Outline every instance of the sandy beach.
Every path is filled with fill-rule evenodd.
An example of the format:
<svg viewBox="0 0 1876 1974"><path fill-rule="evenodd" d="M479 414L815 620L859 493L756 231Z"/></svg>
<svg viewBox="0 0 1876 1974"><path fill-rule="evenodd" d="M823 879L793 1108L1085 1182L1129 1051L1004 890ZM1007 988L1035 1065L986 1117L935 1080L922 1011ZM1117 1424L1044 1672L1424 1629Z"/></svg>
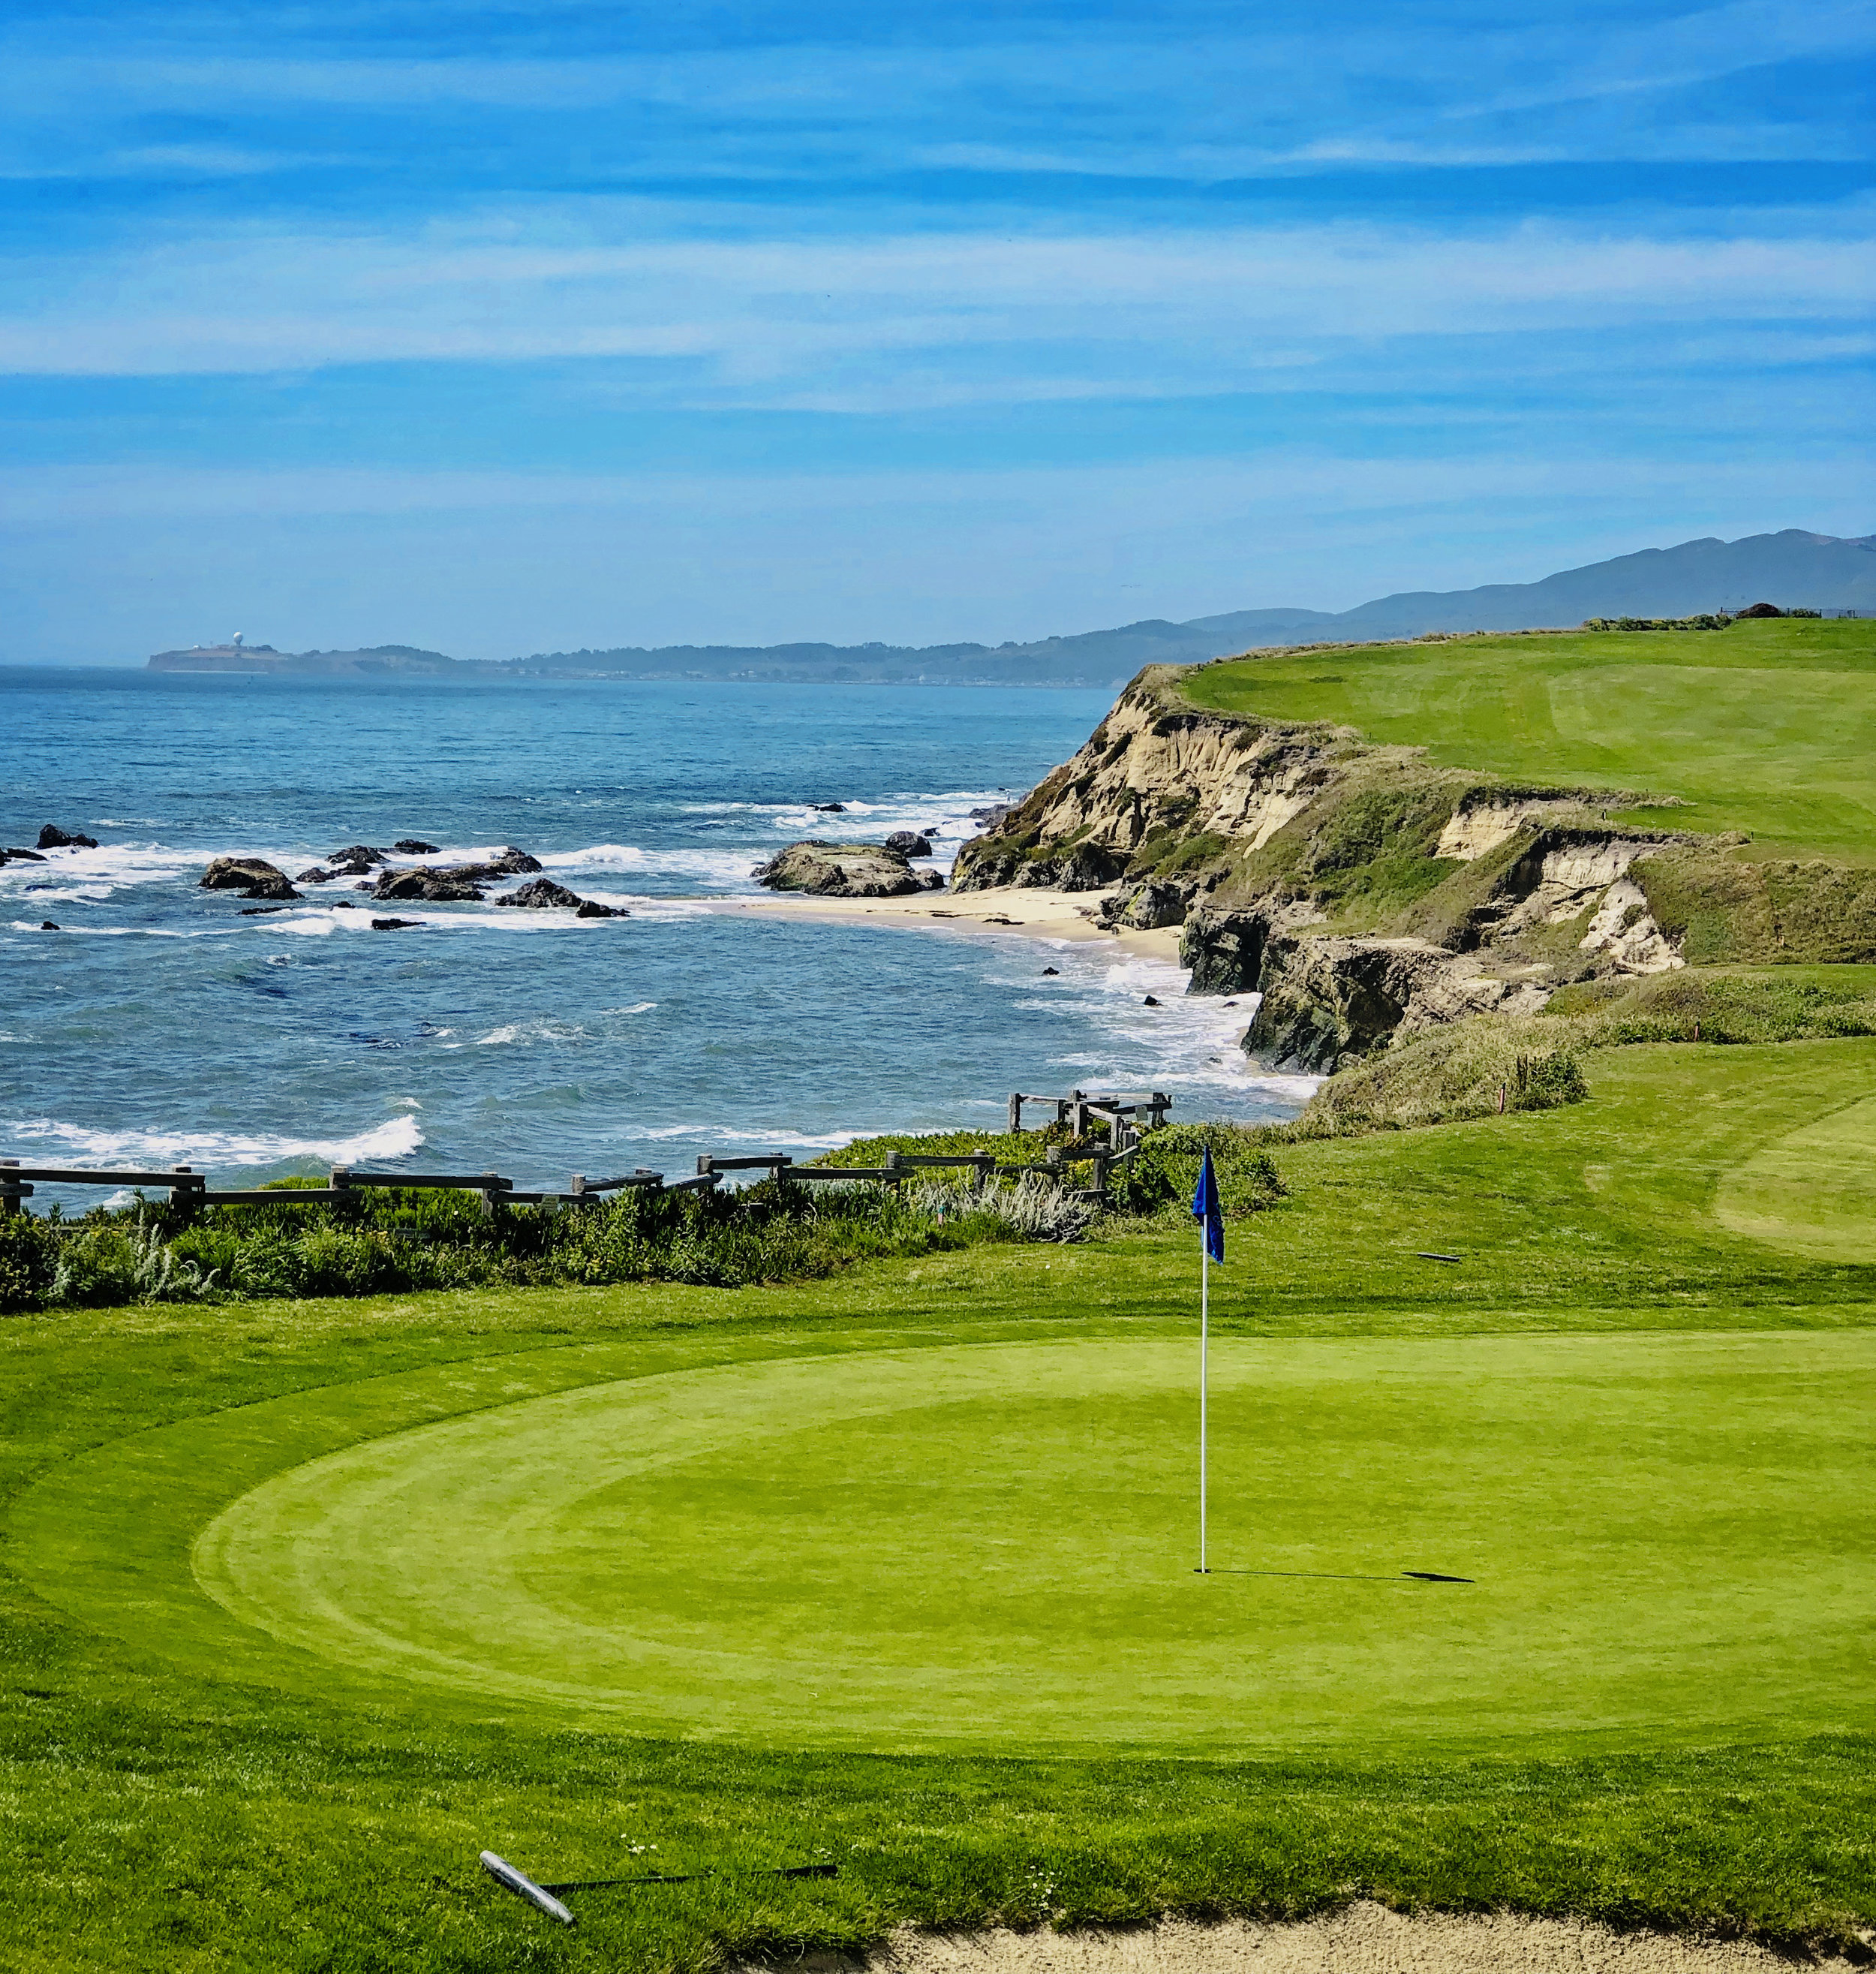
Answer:
<svg viewBox="0 0 1876 1974"><path fill-rule="evenodd" d="M1100 927L1095 917L1099 894L1036 888L1011 887L961 894L925 893L900 898L840 899L789 893L712 900L712 912L727 915L742 913L834 922L870 919L915 929L1016 932L1039 939L1101 942L1144 957L1177 963L1179 936L1177 928L1113 933Z"/></svg>

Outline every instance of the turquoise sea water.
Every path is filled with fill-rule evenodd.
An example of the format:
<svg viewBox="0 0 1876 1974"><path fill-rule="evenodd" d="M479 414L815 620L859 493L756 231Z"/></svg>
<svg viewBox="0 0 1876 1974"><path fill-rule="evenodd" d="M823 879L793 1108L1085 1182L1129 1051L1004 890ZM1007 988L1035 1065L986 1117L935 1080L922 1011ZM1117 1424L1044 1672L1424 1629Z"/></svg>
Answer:
<svg viewBox="0 0 1876 1974"><path fill-rule="evenodd" d="M408 1169L499 1169L529 1185L640 1166L689 1172L699 1152L810 1150L874 1130L995 1123L1010 1090L1161 1087L1176 1095L1175 1117L1266 1118L1292 1113L1307 1086L1251 1075L1235 1043L1249 1009L1184 998L1177 970L1097 943L1040 943L1023 935L724 917L707 900L755 891L751 867L781 844L809 834L866 840L893 828L938 825L941 869L973 825L969 811L1030 785L1085 739L1111 699L1090 691L650 684L362 686L47 670L0 673L0 842L31 846L44 821L97 836L102 847L0 868L0 1153L33 1162L188 1163L247 1182L342 1162ZM474 905L378 907L423 921L416 931L373 933L370 901L329 886L283 911L244 917L239 897L197 888L209 856L256 853L293 874L344 844L438 844L449 859L513 843L541 857L556 880L632 914L610 922Z"/></svg>

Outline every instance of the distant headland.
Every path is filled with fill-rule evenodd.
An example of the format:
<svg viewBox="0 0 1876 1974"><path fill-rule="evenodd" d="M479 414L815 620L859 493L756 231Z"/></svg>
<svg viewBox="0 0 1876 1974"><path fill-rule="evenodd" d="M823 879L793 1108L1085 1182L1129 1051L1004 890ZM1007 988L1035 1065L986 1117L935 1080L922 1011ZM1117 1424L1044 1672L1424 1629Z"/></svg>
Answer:
<svg viewBox="0 0 1876 1974"><path fill-rule="evenodd" d="M1250 648L1408 638L1432 633L1573 627L1592 618L1678 618L1703 612L1737 610L1756 603L1876 615L1876 535L1844 539L1790 529L1727 542L1709 537L1563 571L1533 584L1491 585L1465 591L1399 592L1337 614L1292 607L1247 610L1177 622L1154 618L1112 628L997 646L964 642L921 648L803 642L770 646L624 647L542 653L503 661L466 661L408 644L291 653L241 640L157 653L147 661L149 671L353 680L426 677L467 681L547 677L797 683L1118 687L1148 664L1200 664Z"/></svg>

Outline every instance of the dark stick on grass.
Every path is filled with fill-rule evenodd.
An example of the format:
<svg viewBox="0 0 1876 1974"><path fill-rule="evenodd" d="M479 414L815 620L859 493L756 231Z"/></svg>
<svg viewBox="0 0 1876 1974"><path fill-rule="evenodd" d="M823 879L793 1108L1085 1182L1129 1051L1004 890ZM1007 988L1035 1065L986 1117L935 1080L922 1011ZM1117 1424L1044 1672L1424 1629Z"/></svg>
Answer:
<svg viewBox="0 0 1876 1974"><path fill-rule="evenodd" d="M793 1879L830 1879L839 1874L837 1863L818 1863L778 1867L755 1867L747 1873L722 1872L712 1870L683 1874L653 1874L640 1877L558 1883L542 1887L541 1890L554 1895L585 1890L649 1885L685 1884L719 1877L735 1876L776 1877Z"/></svg>

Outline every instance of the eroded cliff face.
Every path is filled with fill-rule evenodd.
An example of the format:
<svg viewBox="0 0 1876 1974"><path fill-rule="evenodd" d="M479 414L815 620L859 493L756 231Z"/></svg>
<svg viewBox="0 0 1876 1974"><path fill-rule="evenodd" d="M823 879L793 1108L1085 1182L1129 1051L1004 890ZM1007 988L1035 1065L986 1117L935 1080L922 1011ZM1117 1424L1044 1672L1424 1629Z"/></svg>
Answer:
<svg viewBox="0 0 1876 1974"><path fill-rule="evenodd" d="M1177 673L1157 667L1137 678L1079 753L959 855L954 884L960 890L1017 884L1102 892L1104 922L1140 927L1180 923L1192 992L1262 996L1245 1046L1268 1066L1324 1072L1426 1026L1495 1009L1534 1011L1563 983L1598 972L1655 972L1684 963L1634 874L1647 857L1693 839L1607 820L1632 798L1567 789L1513 789L1492 778L1430 766L1420 749L1373 746L1347 729L1257 721L1193 708L1177 692Z"/></svg>

